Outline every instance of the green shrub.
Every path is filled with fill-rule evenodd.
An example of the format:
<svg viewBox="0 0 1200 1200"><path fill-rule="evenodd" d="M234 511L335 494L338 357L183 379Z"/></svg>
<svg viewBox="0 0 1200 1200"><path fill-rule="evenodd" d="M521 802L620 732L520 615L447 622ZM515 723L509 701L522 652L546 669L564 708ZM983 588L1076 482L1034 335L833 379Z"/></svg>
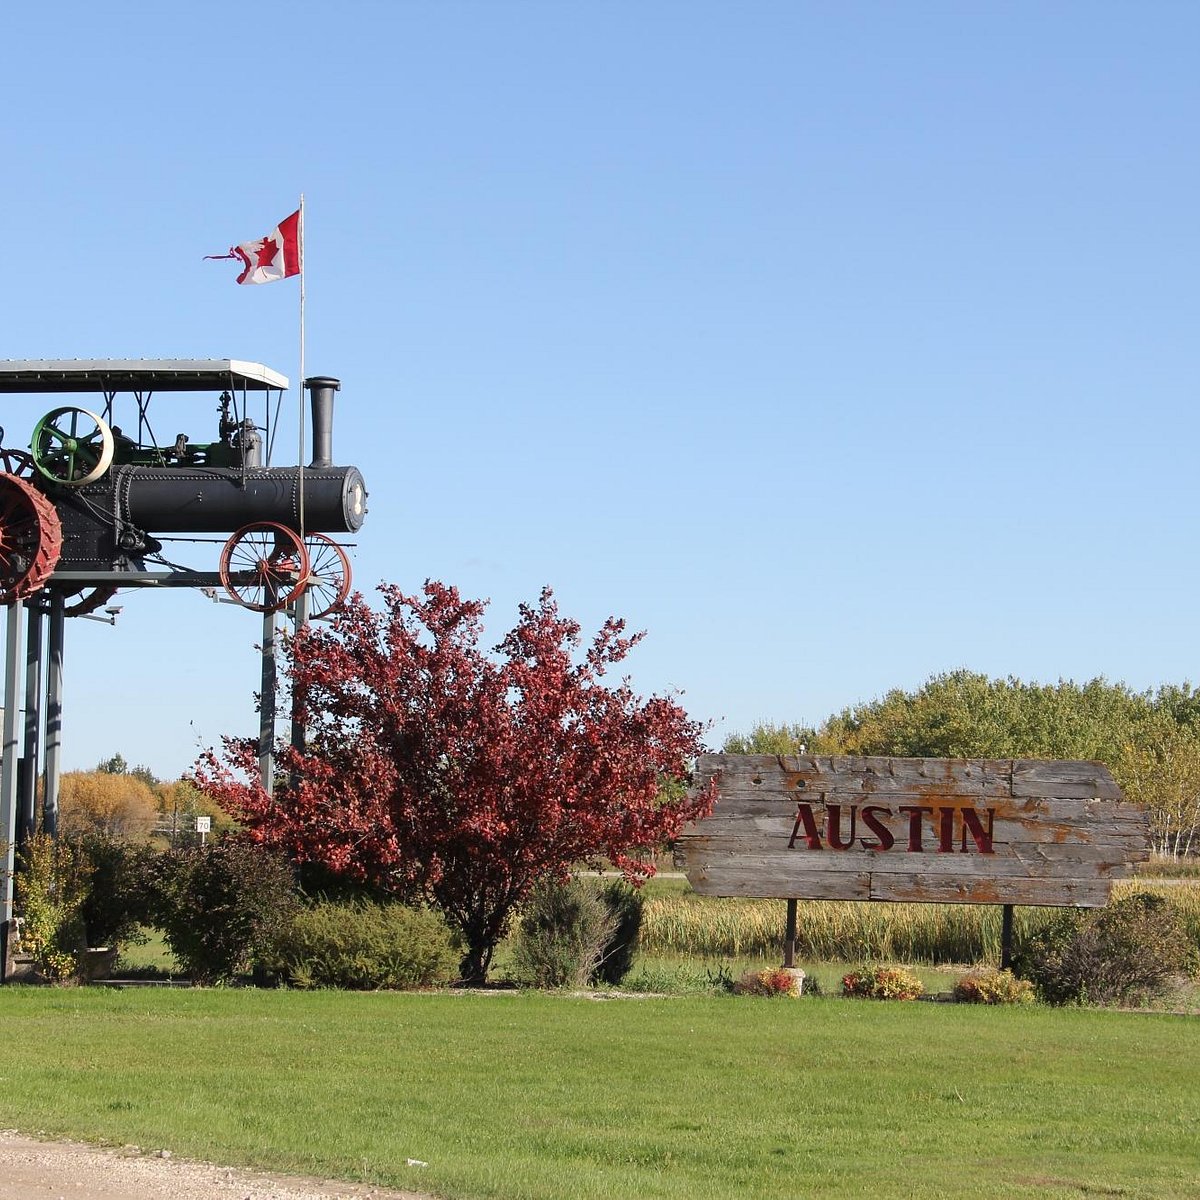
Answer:
<svg viewBox="0 0 1200 1200"><path fill-rule="evenodd" d="M1114 886L1110 901L1118 901L1134 894L1158 895L1178 918L1196 954L1200 956L1200 881L1177 882L1170 884L1151 880L1128 879L1120 881Z"/></svg>
<svg viewBox="0 0 1200 1200"><path fill-rule="evenodd" d="M958 980L953 991L956 1000L964 1003L1001 1004L1024 1003L1032 1002L1034 995L1033 985L1026 980L1019 979L1009 970L983 970L969 973Z"/></svg>
<svg viewBox="0 0 1200 1200"><path fill-rule="evenodd" d="M118 946L146 940L141 927L152 922L147 882L155 854L151 847L97 834L83 834L72 840L76 851L90 867L89 887L81 912L88 947Z"/></svg>
<svg viewBox="0 0 1200 1200"><path fill-rule="evenodd" d="M617 879L609 882L601 889L600 896L615 920L614 931L603 948L600 962L593 974L591 982L610 986L619 986L632 967L638 943L644 907L644 899L641 893L623 880Z"/></svg>
<svg viewBox="0 0 1200 1200"><path fill-rule="evenodd" d="M45 833L36 833L23 847L15 880L15 907L21 916L20 944L22 951L30 955L39 973L51 981L66 981L77 977L86 945L83 910L88 894L91 866L77 848L67 840L58 840Z"/></svg>
<svg viewBox="0 0 1200 1200"><path fill-rule="evenodd" d="M1065 913L1034 936L1022 947L1014 963L1016 973L1032 982L1043 999L1052 1004L1077 1003L1114 1004L1143 1003L1163 995L1186 969L1195 950L1178 915L1161 895L1136 891L1102 909Z"/></svg>
<svg viewBox="0 0 1200 1200"><path fill-rule="evenodd" d="M845 975L842 980L842 992L844 996L880 999L915 1000L923 994L924 988L920 980L904 967L868 967Z"/></svg>
<svg viewBox="0 0 1200 1200"><path fill-rule="evenodd" d="M727 966L720 964L714 967L685 960L677 962L642 962L622 981L622 987L626 992L679 995L707 995L732 992L736 984Z"/></svg>
<svg viewBox="0 0 1200 1200"><path fill-rule="evenodd" d="M153 860L148 872L148 889L154 924L161 930L178 963L195 983L215 983L247 973L255 964L274 958L274 947L298 908L291 869L285 861L253 844L227 838L206 846L167 851Z"/></svg>
<svg viewBox="0 0 1200 1200"><path fill-rule="evenodd" d="M277 941L277 966L286 981L300 988L329 987L356 990L396 989L430 987L455 975L459 955L456 942L442 918L432 912L410 908L397 903L380 904L366 901L321 902L299 911Z"/></svg>
<svg viewBox="0 0 1200 1200"><path fill-rule="evenodd" d="M578 880L571 880L566 883L546 883L537 888L531 896L520 919L514 953L514 973L520 982L543 988L584 987L592 979L618 927L618 918L594 887Z"/></svg>

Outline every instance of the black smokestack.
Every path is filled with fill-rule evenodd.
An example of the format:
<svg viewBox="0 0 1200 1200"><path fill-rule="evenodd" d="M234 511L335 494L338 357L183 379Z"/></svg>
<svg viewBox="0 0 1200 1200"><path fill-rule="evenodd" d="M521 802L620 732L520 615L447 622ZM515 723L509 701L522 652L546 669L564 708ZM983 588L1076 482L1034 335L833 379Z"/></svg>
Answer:
<svg viewBox="0 0 1200 1200"><path fill-rule="evenodd" d="M311 400L313 435L313 459L310 466L314 468L327 468L333 466L332 447L332 437L334 393L340 390L340 380L332 377L317 376L306 379L303 386L309 390Z"/></svg>

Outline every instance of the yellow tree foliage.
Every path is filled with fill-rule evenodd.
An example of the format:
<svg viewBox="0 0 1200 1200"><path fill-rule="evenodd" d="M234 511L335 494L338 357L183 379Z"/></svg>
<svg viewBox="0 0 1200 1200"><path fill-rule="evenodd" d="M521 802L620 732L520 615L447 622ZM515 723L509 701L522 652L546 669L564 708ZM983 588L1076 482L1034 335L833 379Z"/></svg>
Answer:
<svg viewBox="0 0 1200 1200"><path fill-rule="evenodd" d="M179 834L186 835L195 829L195 819L198 815L211 817L211 830L214 835L225 833L237 828L237 822L212 799L187 779L182 778L176 781L159 783L155 790L155 798L158 810L160 827L164 829L176 829Z"/></svg>
<svg viewBox="0 0 1200 1200"><path fill-rule="evenodd" d="M159 815L155 794L143 779L130 774L117 774L99 771L65 773L61 780L59 807L59 821L62 832L75 834L96 833L109 837L131 840L143 840L151 834Z"/></svg>
<svg viewBox="0 0 1200 1200"><path fill-rule="evenodd" d="M1189 855L1200 845L1200 735L1187 727L1181 728L1166 718L1159 718L1137 743L1131 740L1123 744L1116 770L1118 779L1129 799L1146 803L1150 808L1155 851L1160 855L1177 858Z"/></svg>

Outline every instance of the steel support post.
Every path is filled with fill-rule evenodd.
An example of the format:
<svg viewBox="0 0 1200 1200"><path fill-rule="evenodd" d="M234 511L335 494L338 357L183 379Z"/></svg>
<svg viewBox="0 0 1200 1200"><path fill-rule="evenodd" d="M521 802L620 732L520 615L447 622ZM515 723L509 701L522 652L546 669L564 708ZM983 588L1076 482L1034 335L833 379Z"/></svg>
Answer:
<svg viewBox="0 0 1200 1200"><path fill-rule="evenodd" d="M0 769L0 849L3 853L3 877L0 881L0 982L6 981L10 975L14 909L13 875L15 866L18 766L18 729L20 713L20 692L25 608L20 602L8 605L4 690L3 735L3 760Z"/></svg>
<svg viewBox="0 0 1200 1200"><path fill-rule="evenodd" d="M795 967L795 948L797 932L797 899L787 899L783 967L790 969Z"/></svg>
<svg viewBox="0 0 1200 1200"><path fill-rule="evenodd" d="M41 754L41 727L45 680L42 669L44 618L44 611L40 602L35 600L27 603L28 615L27 648L25 670L25 707L24 752L22 757L18 790L19 808L17 839L18 846L22 846L36 833L36 796Z"/></svg>
<svg viewBox="0 0 1200 1200"><path fill-rule="evenodd" d="M269 611L264 613L261 651L262 663L260 706L259 759L261 785L268 796L273 796L274 784L273 753L276 707L275 613Z"/></svg>
<svg viewBox="0 0 1200 1200"><path fill-rule="evenodd" d="M1014 906L1010 904L1005 904L1002 911L1001 952L1001 969L1005 970L1011 967L1013 943L1013 928Z"/></svg>
<svg viewBox="0 0 1200 1200"><path fill-rule="evenodd" d="M47 658L45 776L42 829L55 838L58 832L63 713L63 674L65 631L65 596L57 590L50 593L50 605Z"/></svg>
<svg viewBox="0 0 1200 1200"><path fill-rule="evenodd" d="M291 746L297 753L302 754L306 748L306 715L303 696L298 696L293 679L291 699ZM295 601L294 608L295 631L297 635L308 621L309 595L307 587Z"/></svg>

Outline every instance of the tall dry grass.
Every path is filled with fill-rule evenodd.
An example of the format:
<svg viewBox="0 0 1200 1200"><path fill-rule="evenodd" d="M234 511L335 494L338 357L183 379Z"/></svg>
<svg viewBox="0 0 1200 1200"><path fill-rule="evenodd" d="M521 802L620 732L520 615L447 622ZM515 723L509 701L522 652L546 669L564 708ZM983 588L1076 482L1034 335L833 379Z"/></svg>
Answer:
<svg viewBox="0 0 1200 1200"><path fill-rule="evenodd" d="M1001 910L998 906L816 901L799 901L797 908L797 956L806 961L896 961L934 964L996 962L1000 958ZM720 899L685 893L647 899L639 945L648 954L675 954L714 958L776 955L782 947L787 902L780 900ZM1134 891L1151 891L1165 896L1180 912L1193 939L1200 945L1200 884L1163 885L1140 881L1118 883L1114 899ZM1055 916L1056 909L1016 907L1014 914L1014 938L1018 944Z"/></svg>

